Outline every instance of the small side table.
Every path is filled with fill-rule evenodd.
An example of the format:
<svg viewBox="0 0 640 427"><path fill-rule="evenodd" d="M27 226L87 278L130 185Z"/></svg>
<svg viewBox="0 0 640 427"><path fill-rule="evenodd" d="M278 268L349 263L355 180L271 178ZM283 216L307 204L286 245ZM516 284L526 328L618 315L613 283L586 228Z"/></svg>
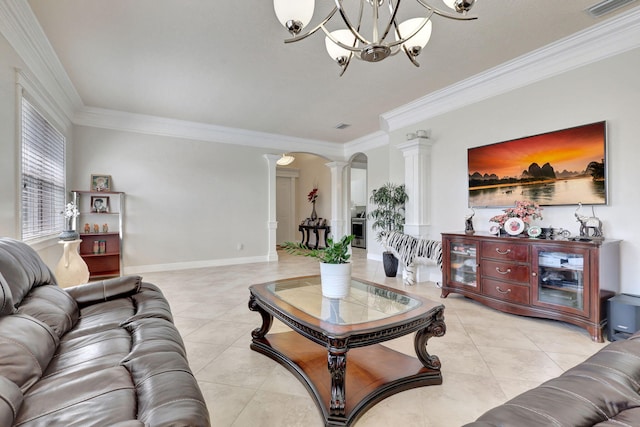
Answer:
<svg viewBox="0 0 640 427"><path fill-rule="evenodd" d="M87 283L89 279L89 273L88 266L79 254L79 244L83 241L80 239L69 241L59 241L58 243L64 245L63 254L55 269L55 276L59 286L63 288L77 285Z"/></svg>
<svg viewBox="0 0 640 427"><path fill-rule="evenodd" d="M323 230L324 236L324 244L326 248L328 246L327 239L328 235L330 232L330 226L326 225L299 225L299 231L301 232L302 236L301 244L307 247L309 247L310 230L314 232L316 240L315 244L314 249L318 249L318 245L320 240L319 235L319 231Z"/></svg>

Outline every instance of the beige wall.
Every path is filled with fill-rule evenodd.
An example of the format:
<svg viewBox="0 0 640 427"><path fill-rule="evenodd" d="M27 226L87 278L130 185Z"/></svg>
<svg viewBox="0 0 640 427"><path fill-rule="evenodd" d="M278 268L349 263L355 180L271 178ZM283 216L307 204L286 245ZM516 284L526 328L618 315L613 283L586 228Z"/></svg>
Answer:
<svg viewBox="0 0 640 427"><path fill-rule="evenodd" d="M17 237L18 227L16 216L18 209L16 204L18 200L15 195L18 188L17 152L16 127L17 116L16 109L16 89L15 68L25 66L3 36L0 34L0 182L3 182L0 186L0 236Z"/></svg>
<svg viewBox="0 0 640 427"><path fill-rule="evenodd" d="M181 267L208 265L215 261L236 262L240 259L258 261L266 260L267 249L268 195L268 164L262 149L85 127L75 127L76 148L75 152L76 170L70 182L74 189L87 190L92 172L113 176L113 190L126 192L125 238L124 249L126 271L134 272Z"/></svg>

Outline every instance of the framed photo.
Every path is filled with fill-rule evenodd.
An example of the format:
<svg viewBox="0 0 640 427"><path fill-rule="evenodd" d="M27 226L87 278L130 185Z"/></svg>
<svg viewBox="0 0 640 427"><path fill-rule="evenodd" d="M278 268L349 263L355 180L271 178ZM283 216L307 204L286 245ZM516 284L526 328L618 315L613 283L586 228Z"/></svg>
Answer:
<svg viewBox="0 0 640 427"><path fill-rule="evenodd" d="M91 191L111 191L111 175L103 175L91 174Z"/></svg>
<svg viewBox="0 0 640 427"><path fill-rule="evenodd" d="M91 196L91 211L95 213L108 213L110 209L109 204L109 196Z"/></svg>

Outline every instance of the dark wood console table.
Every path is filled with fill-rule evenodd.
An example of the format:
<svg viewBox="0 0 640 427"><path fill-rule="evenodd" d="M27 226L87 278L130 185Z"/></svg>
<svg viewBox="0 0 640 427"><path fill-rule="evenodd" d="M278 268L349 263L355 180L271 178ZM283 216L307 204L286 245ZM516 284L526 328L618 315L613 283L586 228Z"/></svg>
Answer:
<svg viewBox="0 0 640 427"><path fill-rule="evenodd" d="M328 246L327 241L328 235L331 231L330 226L326 225L302 225L302 223L299 227L299 231L301 232L302 236L301 244L306 245L304 246L309 247L310 232L313 231L316 239L314 249L318 249L320 240L319 236L319 232L323 230L324 238L324 244L326 248Z"/></svg>
<svg viewBox="0 0 640 427"><path fill-rule="evenodd" d="M442 384L441 363L438 357L427 352L427 341L432 337L439 337L445 334L444 306L419 296L373 283L352 279L349 296L339 299L325 298L321 293L319 275L270 282L250 287L249 309L261 314L262 326L252 331L251 349L268 356L281 364L299 379L314 399L325 420L325 426L349 426L368 409L385 398L402 391L423 386ZM379 343L415 332L414 345L417 358L395 351ZM275 317L293 330L288 332L268 333Z"/></svg>

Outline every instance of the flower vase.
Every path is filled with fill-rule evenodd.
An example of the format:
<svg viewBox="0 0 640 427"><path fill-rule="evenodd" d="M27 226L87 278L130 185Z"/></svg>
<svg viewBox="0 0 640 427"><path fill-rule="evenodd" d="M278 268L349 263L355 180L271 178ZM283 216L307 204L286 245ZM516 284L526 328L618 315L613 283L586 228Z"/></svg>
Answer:
<svg viewBox="0 0 640 427"><path fill-rule="evenodd" d="M312 201L312 212L310 217L313 221L317 220L318 217L316 212L315 205L316 202L314 201Z"/></svg>

